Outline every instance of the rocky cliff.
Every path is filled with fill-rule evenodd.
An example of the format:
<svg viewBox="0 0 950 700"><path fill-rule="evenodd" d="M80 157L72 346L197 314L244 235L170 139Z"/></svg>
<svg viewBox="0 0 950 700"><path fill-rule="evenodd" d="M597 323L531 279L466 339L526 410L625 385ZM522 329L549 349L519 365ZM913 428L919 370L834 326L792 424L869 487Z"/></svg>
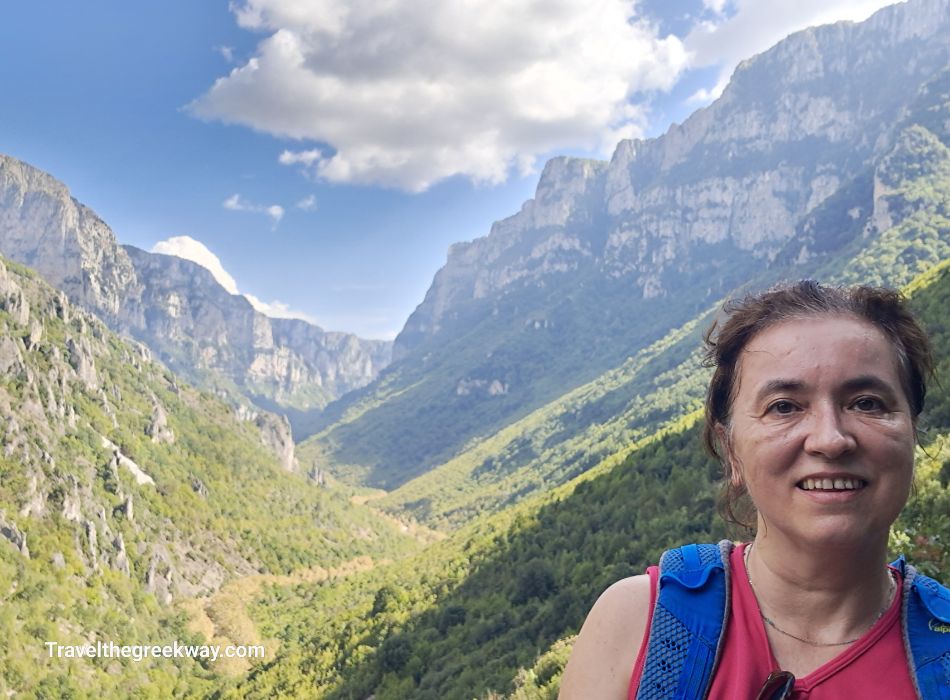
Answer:
<svg viewBox="0 0 950 700"><path fill-rule="evenodd" d="M657 139L621 141L609 162L557 157L545 166L535 196L516 214L493 225L487 237L454 245L424 298L395 341L396 363L382 382L346 399L326 414L328 420L348 413L357 419L322 424L321 446L355 478L388 488L452 457L473 438L485 435L620 363L740 286L767 283L783 277L839 277L850 259L868 262L849 278L897 284L939 258L950 232L936 225L922 238L921 230L899 223L923 201L919 192L894 197L886 173L893 158L941 162L940 146L947 143L946 68L950 63L950 0L913 0L883 9L863 23L844 22L797 32L771 49L740 64L721 97ZM414 418L428 422L428 431L413 433ZM878 254L895 263L873 269Z"/></svg>
<svg viewBox="0 0 950 700"><path fill-rule="evenodd" d="M425 298L396 340L397 357L441 331L447 318L465 313L460 307L480 299L501 297L507 291L526 284L575 285L579 271L594 267L598 274L626 281L632 297L648 298L668 295L681 287L683 274L713 276L725 257L738 255L768 262L794 237L800 220L858 174L870 157L887 149L895 123L927 79L950 63L950 4L945 0L915 0L883 9L863 23L842 22L796 33L767 52L740 63L722 97L657 139L621 141L609 163L557 158L546 165L534 197L516 215L494 225L486 238L453 246Z"/></svg>
<svg viewBox="0 0 950 700"><path fill-rule="evenodd" d="M66 187L51 176L13 158L0 155L0 253L33 268L75 302L100 315L111 326L148 344L164 362L192 381L200 381L208 369L227 379L252 400L263 399L269 408L317 409L348 391L369 383L390 360L391 342L365 340L343 333L329 333L307 322L268 318L256 311L244 297L227 293L207 270L190 261L119 245L113 232L95 213L72 198Z"/></svg>

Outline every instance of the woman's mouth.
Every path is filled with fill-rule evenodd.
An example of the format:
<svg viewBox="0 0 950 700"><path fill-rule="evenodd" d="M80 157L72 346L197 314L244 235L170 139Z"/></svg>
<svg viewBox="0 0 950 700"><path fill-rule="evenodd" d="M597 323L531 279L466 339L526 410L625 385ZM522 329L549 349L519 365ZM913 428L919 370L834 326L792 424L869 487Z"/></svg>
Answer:
<svg viewBox="0 0 950 700"><path fill-rule="evenodd" d="M853 478L806 478L798 483L796 487L810 491L848 491L861 489L867 486L867 482L861 479Z"/></svg>

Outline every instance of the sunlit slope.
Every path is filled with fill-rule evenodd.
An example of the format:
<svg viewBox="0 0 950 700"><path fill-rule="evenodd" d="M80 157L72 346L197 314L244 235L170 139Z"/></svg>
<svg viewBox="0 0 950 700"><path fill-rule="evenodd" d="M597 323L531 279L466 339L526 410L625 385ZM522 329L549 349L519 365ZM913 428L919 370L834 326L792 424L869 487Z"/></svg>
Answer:
<svg viewBox="0 0 950 700"><path fill-rule="evenodd" d="M563 486L463 528L411 560L337 586L273 588L262 598L256 613L262 628L282 639L287 652L228 697L265 697L281 689L315 693L315 697L342 698L488 698L490 692L506 694L518 686L521 698L553 697L572 636L598 594L613 580L642 571L668 546L685 542L715 540L725 534L714 512L718 467L702 452L695 413L643 443L613 467L609 460ZM917 493L896 527L894 542L926 571L948 578L950 566L943 544L950 536L947 463L950 459L950 390L935 384L921 426L927 454L921 454ZM911 283L913 304L934 338L940 373L950 369L950 262Z"/></svg>
<svg viewBox="0 0 950 700"><path fill-rule="evenodd" d="M186 660L161 661L50 659L42 642L144 644L205 639L188 629L176 605L185 598L213 594L229 581L256 574L293 574L301 569L335 568L361 556L368 562L409 552L416 546L389 521L351 503L345 493L284 469L251 415L242 416L219 399L189 387L152 359L145 347L120 340L96 318L76 308L27 269L0 260L0 431L3 437L0 461L0 605L5 641L0 654L0 689L18 696L124 698L139 692L148 697L201 694L229 681L214 670Z"/></svg>

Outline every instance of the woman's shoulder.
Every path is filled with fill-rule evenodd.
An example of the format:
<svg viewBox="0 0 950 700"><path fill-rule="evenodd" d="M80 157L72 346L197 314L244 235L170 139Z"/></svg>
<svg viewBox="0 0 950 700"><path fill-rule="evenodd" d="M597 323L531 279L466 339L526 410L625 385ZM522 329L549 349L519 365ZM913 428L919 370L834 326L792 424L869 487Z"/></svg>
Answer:
<svg viewBox="0 0 950 700"><path fill-rule="evenodd" d="M599 608L603 611L610 612L636 612L641 608L645 608L649 606L651 592L650 587L650 577L647 573L625 578L617 581L607 588L597 600L591 612Z"/></svg>
<svg viewBox="0 0 950 700"><path fill-rule="evenodd" d="M575 698L626 698L630 679L651 613L651 584L649 574L620 579L604 591L591 609L575 642L570 659L562 680L560 698L564 700Z"/></svg>

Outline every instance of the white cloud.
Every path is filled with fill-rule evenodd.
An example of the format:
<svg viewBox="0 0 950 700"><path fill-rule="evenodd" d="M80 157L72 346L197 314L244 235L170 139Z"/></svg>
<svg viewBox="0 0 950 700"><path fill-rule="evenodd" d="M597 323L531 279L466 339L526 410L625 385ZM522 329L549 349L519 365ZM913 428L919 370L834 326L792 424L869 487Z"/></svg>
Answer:
<svg viewBox="0 0 950 700"><path fill-rule="evenodd" d="M283 207L279 205L272 205L266 206L248 202L236 193L225 200L221 205L228 210L267 214L273 221L275 226L279 223L285 213Z"/></svg>
<svg viewBox="0 0 950 700"><path fill-rule="evenodd" d="M226 199L223 203L224 208L237 211L244 211L248 210L248 205L244 203L239 194L234 194Z"/></svg>
<svg viewBox="0 0 950 700"><path fill-rule="evenodd" d="M319 147L281 153L280 162L306 166L317 176L331 181L378 184L420 192L443 178L459 174L480 182L500 183L514 167L524 172L540 154L564 148L612 150L619 135L640 134L645 113L628 103L637 92L670 89L687 60L683 45L676 37L659 38L656 27L632 16L631 0L497 0L488 4L456 0L333 0L305 3L294 0L244 0L233 4L239 25L268 33L252 59L223 77L188 107L198 117L246 125L275 135L315 142Z"/></svg>
<svg viewBox="0 0 950 700"><path fill-rule="evenodd" d="M219 284L231 294L238 294L238 288L235 280L230 274L226 272L219 258L214 254L201 242L188 236L177 236L158 242L152 248L150 252L176 256L196 263L208 270Z"/></svg>
<svg viewBox="0 0 950 700"><path fill-rule="evenodd" d="M223 46L216 46L215 49L225 60L228 63L232 63L234 59L233 47Z"/></svg>
<svg viewBox="0 0 950 700"><path fill-rule="evenodd" d="M730 71L721 73L717 82L712 88L701 88L695 92L686 100L687 104L700 106L708 104L718 98L722 93L729 81L731 70Z"/></svg>
<svg viewBox="0 0 950 700"><path fill-rule="evenodd" d="M150 252L176 256L197 263L209 271L215 279L229 294L236 295L240 293L235 279L224 268L219 258L201 242L188 236L177 236L158 242L151 248ZM294 310L288 304L279 301L265 302L250 294L243 294L256 310L272 318L295 318L304 320L315 325L319 325L315 318L305 312ZM233 204L238 204L240 200L235 200Z"/></svg>
<svg viewBox="0 0 950 700"><path fill-rule="evenodd" d="M281 164L287 165L302 164L307 166L311 166L322 158L322 152L316 148L310 150L295 152L288 150L284 150L280 155L278 159Z"/></svg>
<svg viewBox="0 0 950 700"><path fill-rule="evenodd" d="M691 103L709 102L718 97L738 63L766 50L790 34L808 27L845 20L862 21L882 7L893 4L894 0L799 0L795 2L777 2L773 0L735 0L728 5L734 13L718 22L700 22L684 40L689 53L690 68L720 66L721 70L717 85L713 88L699 91L690 98ZM704 6L721 15L726 5L725 0L704 0Z"/></svg>
<svg viewBox="0 0 950 700"><path fill-rule="evenodd" d="M287 318L304 320L314 325L320 325L313 316L304 312L292 309L288 304L279 301L265 302L251 294L245 293L244 296L258 312L272 318Z"/></svg>
<svg viewBox="0 0 950 700"><path fill-rule="evenodd" d="M724 13L728 0L703 0L703 6L707 9L719 15L725 14Z"/></svg>
<svg viewBox="0 0 950 700"><path fill-rule="evenodd" d="M310 194L297 202L295 206L299 209L306 211L311 211L316 210L317 206L316 199L315 195Z"/></svg>

